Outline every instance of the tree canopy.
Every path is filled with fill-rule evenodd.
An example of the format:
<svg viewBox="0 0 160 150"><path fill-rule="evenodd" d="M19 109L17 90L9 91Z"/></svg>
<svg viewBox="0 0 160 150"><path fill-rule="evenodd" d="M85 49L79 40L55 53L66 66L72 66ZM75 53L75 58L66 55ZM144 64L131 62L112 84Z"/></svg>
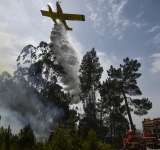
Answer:
<svg viewBox="0 0 160 150"><path fill-rule="evenodd" d="M111 65L107 71L108 75L105 81L101 82L103 70L100 63L95 49L94 48L83 56L79 70L79 87L80 89L79 98L83 105L83 112L80 114L79 109L70 108L74 98L74 96L70 94L70 91L66 92L64 90L65 88L58 82L67 74L62 65L58 60L52 50L54 44L49 44L43 41L36 47L29 45L25 46L17 58L17 70L14 71L13 77L5 70L0 76L0 100L1 106L16 114L21 124L31 123L23 128L18 135L12 135L10 129L6 130L2 128L0 131L0 136L2 139L0 142L0 149L9 149L13 147L19 149L23 147L27 149L32 149L36 147L42 149L77 149L77 145L82 149L100 149L111 148L110 145L104 144L98 140L103 140L106 134L110 134L112 140L117 134L120 138L129 128L136 129L131 116L131 112L139 116L146 115L152 107L152 102L147 98L136 99L135 96L141 96L142 92L137 84L137 80L142 74L138 72L141 65L137 60L131 60L127 57L125 58L119 68L116 68ZM55 135L51 141L51 143L38 143L34 134L34 131L39 131L43 129L44 132L48 130L55 129ZM76 78L74 84L78 83ZM113 140L108 143L113 144ZM129 120L125 117L128 115ZM65 79L69 79L69 76ZM7 143L9 143L7 148Z"/></svg>
<svg viewBox="0 0 160 150"><path fill-rule="evenodd" d="M110 68L107 72L109 77L116 82L117 82L117 87L121 93L123 97L125 102L126 108L130 123L132 129L135 129L130 112L131 108L130 110L129 104L136 107L135 108L134 113L137 115L144 115L148 113L146 112L152 108L152 104L147 98L137 99L133 99L129 97L126 96L137 96L142 95L142 93L137 84L137 80L141 75L138 71L141 65L137 60L131 60L127 57L122 61L124 61L124 65L120 64L120 67L118 68L117 69L112 66ZM142 108L142 106L146 106Z"/></svg>

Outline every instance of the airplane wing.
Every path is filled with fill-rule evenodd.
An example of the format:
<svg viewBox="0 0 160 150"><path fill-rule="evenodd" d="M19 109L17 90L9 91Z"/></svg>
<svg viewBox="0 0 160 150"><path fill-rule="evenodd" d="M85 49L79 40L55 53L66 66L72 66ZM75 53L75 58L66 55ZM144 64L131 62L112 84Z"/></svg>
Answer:
<svg viewBox="0 0 160 150"><path fill-rule="evenodd" d="M85 21L85 16L80 14L65 14L64 12L63 16L64 20L73 20L71 21L75 20L80 21Z"/></svg>
<svg viewBox="0 0 160 150"><path fill-rule="evenodd" d="M57 19L58 17L57 18L57 13L53 12L49 13L51 12L47 11L41 10L42 15L45 16Z"/></svg>
<svg viewBox="0 0 160 150"><path fill-rule="evenodd" d="M56 24L56 19L58 18L57 15L57 13L53 12L49 13L51 12L47 11L41 10L42 15L45 16L52 18L52 19Z"/></svg>
<svg viewBox="0 0 160 150"><path fill-rule="evenodd" d="M49 11L47 11L41 10L42 15L45 16L51 17Z"/></svg>

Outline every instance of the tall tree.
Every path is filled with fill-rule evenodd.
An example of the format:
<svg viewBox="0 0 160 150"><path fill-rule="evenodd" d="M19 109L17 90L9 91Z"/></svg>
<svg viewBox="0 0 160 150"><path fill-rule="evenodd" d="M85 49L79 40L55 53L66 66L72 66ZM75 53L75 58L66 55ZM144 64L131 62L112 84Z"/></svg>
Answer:
<svg viewBox="0 0 160 150"><path fill-rule="evenodd" d="M28 45L24 48L23 49L20 55L18 56L17 61L17 71L14 72L14 77L17 79L27 79L29 85L33 86L38 90L42 90L41 93L43 90L41 89L46 89L51 84L56 84L59 78L66 74L61 64L57 62L56 58L51 50L49 46L50 45L45 42L40 42L40 43L37 47L31 46L33 45Z"/></svg>
<svg viewBox="0 0 160 150"><path fill-rule="evenodd" d="M41 94L42 98L51 101L56 100L53 102L61 104L58 102L60 101L60 97L64 98L64 93L60 90L62 90L62 88L58 83L59 79L66 74L61 64L57 62L57 60L52 51L47 43L42 41L37 47L35 47L31 45L26 46L18 57L17 60L17 69L14 73L14 78L18 80L19 81L23 81L28 83L28 86L34 87Z"/></svg>
<svg viewBox="0 0 160 150"><path fill-rule="evenodd" d="M98 103L98 111L100 115L99 122L100 120L100 134L102 135L101 129L103 125L104 124L106 119L105 118L107 117L109 121L109 125L111 130L111 134L112 136L112 131L114 131L114 135L116 133L115 130L116 125L114 125L123 120L120 120L120 119L116 121L115 116L119 116L120 114L124 117L125 113L124 115L125 108L124 110L124 105L122 104L123 100L121 97L119 90L116 87L117 84L115 80L111 80L111 78L107 78L105 82L103 82L101 86L100 93L101 98Z"/></svg>
<svg viewBox="0 0 160 150"><path fill-rule="evenodd" d="M14 79L16 79L17 83L22 84L26 87L26 91L34 91L34 92L30 92L32 96L33 94L31 93L36 93L34 94L37 98L44 106L48 108L48 111L52 113L51 110L53 110L54 106L55 106L61 109L62 108L64 112L63 120L67 120L69 116L69 104L72 100L73 98L69 93L65 93L60 85L58 81L62 78L61 77L66 75L64 69L60 63L58 63L57 58L53 55L53 51L50 49L50 45L47 43L42 41L37 47L31 46L33 45L29 45L25 46L17 59L17 69L14 73ZM47 122L43 119L46 118L50 115L54 121L54 122L58 121L53 119L56 118L60 118L58 117L52 117L54 116L49 114L43 109L38 107L37 109L41 117L42 121L46 123ZM59 116L61 114L55 113L55 115Z"/></svg>
<svg viewBox="0 0 160 150"><path fill-rule="evenodd" d="M137 80L141 75L138 71L141 65L137 60L129 60L129 58L127 57L122 61L124 61L124 65L120 64L120 68L117 69L112 66L110 68L107 72L109 77L117 82L117 87L120 91L124 99L127 112L131 128L135 130L130 111L130 109L129 105L135 106L136 110L135 108L134 113L137 115L144 115L148 113L148 109L149 111L152 107L152 103L146 98L141 99L143 100L137 99L128 98L127 95L130 96L138 96L142 94L142 93L137 84ZM142 108L141 110L142 106L146 106L143 109Z"/></svg>
<svg viewBox="0 0 160 150"><path fill-rule="evenodd" d="M82 101L86 119L83 119L87 121L87 126L90 128L94 128L92 129L96 130L96 118L97 114L96 109L96 90L97 92L100 88L100 80L103 70L104 69L100 66L99 59L96 54L96 52L94 48L91 51L86 53L82 60L79 71L80 73L79 77L80 81L80 90L81 88L80 98Z"/></svg>

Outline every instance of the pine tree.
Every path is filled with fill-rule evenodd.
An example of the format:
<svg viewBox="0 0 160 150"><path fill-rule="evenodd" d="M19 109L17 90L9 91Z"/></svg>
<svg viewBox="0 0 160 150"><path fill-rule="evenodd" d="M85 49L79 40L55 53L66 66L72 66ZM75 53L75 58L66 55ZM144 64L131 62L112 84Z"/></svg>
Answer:
<svg viewBox="0 0 160 150"><path fill-rule="evenodd" d="M134 113L138 115L143 115L148 113L146 112L152 108L152 104L148 99L144 98L142 100L138 99L132 99L127 97L127 95L132 96L137 96L142 95L142 93L137 84L137 82L136 80L142 75L139 73L137 73L141 65L141 64L136 61L138 60L129 60L128 56L127 58L122 61L124 61L124 65L120 64L120 68L117 69L112 66L110 68L107 72L108 72L108 75L111 79L116 81L117 83L117 87L121 93L124 99L127 112L131 128L135 130L135 127L133 123L130 111L131 110L129 106L129 104L130 104L136 107L135 108ZM143 105L144 106L143 109L141 109Z"/></svg>
<svg viewBox="0 0 160 150"><path fill-rule="evenodd" d="M100 80L103 70L104 69L100 66L99 59L96 54L96 52L94 48L89 52L87 52L83 59L81 63L79 72L80 72L79 78L80 80L80 87L81 91L80 96L80 100L82 100L84 110L85 114L83 120L85 120L89 130L89 128L93 128L95 131L97 127L96 122L97 120L96 115L97 117L96 105L96 90L97 92L100 88Z"/></svg>
<svg viewBox="0 0 160 150"><path fill-rule="evenodd" d="M101 98L98 103L98 111L100 116L99 119L100 124L99 125L99 132L102 137L102 130L101 130L105 123L107 118L108 122L107 120L108 123L107 123L111 130L111 136L114 131L114 136L116 133L116 124L119 124L117 123L123 121L121 120L116 120L115 118L120 115L124 117L125 119L124 113L123 104L122 106L123 99L122 99L119 91L116 87L117 84L115 80L111 80L109 77L105 82L103 82L101 86L100 93Z"/></svg>

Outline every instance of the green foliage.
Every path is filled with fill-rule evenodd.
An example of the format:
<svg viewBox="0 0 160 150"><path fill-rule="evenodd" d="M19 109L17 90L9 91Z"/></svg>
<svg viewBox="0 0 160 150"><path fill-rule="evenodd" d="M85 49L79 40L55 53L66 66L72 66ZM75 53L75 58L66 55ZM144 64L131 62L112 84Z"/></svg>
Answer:
<svg viewBox="0 0 160 150"><path fill-rule="evenodd" d="M128 123L127 119L125 117L124 111L125 113L124 105L122 104L123 100L121 97L121 94L117 88L117 83L115 80L111 80L111 78L107 78L105 82L103 82L100 89L100 93L101 99L99 99L99 101L97 105L99 118L99 133L100 137L104 137L104 133L107 133L107 130L103 131L102 130L104 126L106 126L111 129L110 130L111 134L117 134L121 133L119 132L120 130L122 134L123 133L125 133L127 131L123 129L126 128L126 127Z"/></svg>
<svg viewBox="0 0 160 150"><path fill-rule="evenodd" d="M149 111L152 107L152 103L147 99L149 98L144 98L140 99L135 99L131 100L131 104L135 107L134 114L138 115L139 116L145 115L148 114L148 109Z"/></svg>
<svg viewBox="0 0 160 150"><path fill-rule="evenodd" d="M97 148L97 139L96 134L93 129L90 129L88 133L88 137L87 135L85 142L87 142L89 146L89 149L94 150L98 149ZM85 148L85 147L84 146L84 148Z"/></svg>
<svg viewBox="0 0 160 150"><path fill-rule="evenodd" d="M81 96L81 100L85 100L86 98L88 99L90 95L90 99L94 99L91 101L95 100L95 91L97 91L99 89L100 85L100 81L103 70L104 69L100 66L99 59L96 54L96 52L94 48L91 51L86 53L83 58L81 63L79 71L80 73L79 77L80 81Z"/></svg>
<svg viewBox="0 0 160 150"><path fill-rule="evenodd" d="M90 129L87 136L86 137L83 143L82 144L83 149L86 150L102 150L106 149L111 150L112 149L111 145L107 144L108 143L103 143L100 141L98 141L96 133L93 129Z"/></svg>
<svg viewBox="0 0 160 150"><path fill-rule="evenodd" d="M52 149L55 150L62 150L60 149L67 150L104 150L105 148L110 149L111 149L111 146L109 144L103 143L97 139L96 134L96 132L92 129L89 130L88 135L84 138L81 136L76 135L72 136L70 132L70 131L65 129L64 126L59 126L55 131L55 133L50 144Z"/></svg>
<svg viewBox="0 0 160 150"><path fill-rule="evenodd" d="M69 118L66 123L67 125L67 127L71 134L74 134L72 135L76 134L77 128L77 124L76 124L79 118L77 115L77 110L75 109L70 109L69 112Z"/></svg>
<svg viewBox="0 0 160 150"><path fill-rule="evenodd" d="M0 150L107 150L105 149L110 150L112 149L111 145L107 144L108 143L103 143L97 139L97 137L96 132L92 129L90 129L86 137L84 139L81 135L75 134L73 135L71 131L62 124L58 126L57 127L51 140L49 143L46 141L36 141L35 138L34 134L30 126L30 125L25 126L20 132L19 134L15 135L14 136L11 132L11 130L1 128L0 131ZM7 135L9 135L9 137L7 140Z"/></svg>
<svg viewBox="0 0 160 150"><path fill-rule="evenodd" d="M51 148L54 150L63 150L61 149L65 150L69 150L69 149L71 150L73 146L72 145L72 137L70 135L69 131L64 129L63 126L62 127L58 127L55 131L54 137L53 135L50 145L51 143Z"/></svg>
<svg viewBox="0 0 160 150"><path fill-rule="evenodd" d="M112 146L111 145L106 143L102 143L100 140L97 144L97 150L113 150Z"/></svg>
<svg viewBox="0 0 160 150"><path fill-rule="evenodd" d="M18 149L18 147L19 137L17 135L13 135L11 132L11 130L9 126L8 129L4 129L2 126L0 129L0 150L12 150L16 149L14 150Z"/></svg>
<svg viewBox="0 0 160 150"><path fill-rule="evenodd" d="M127 56L126 59L122 60L124 61L124 65L120 64L120 68L117 69L112 66L110 68L107 72L108 72L108 76L110 77L118 82L120 91L124 90L125 94L127 94L131 96L135 96L140 95L142 94L138 86L137 85L137 81L136 81L141 75L142 74L136 72L140 69L141 64L136 61L138 60L129 60L129 59Z"/></svg>
<svg viewBox="0 0 160 150"><path fill-rule="evenodd" d="M18 150L20 148L19 141L19 136L17 135L12 135L11 139L10 140L10 150Z"/></svg>
<svg viewBox="0 0 160 150"><path fill-rule="evenodd" d="M35 145L36 139L32 129L31 130L30 124L26 126L22 129L21 130L19 134L19 146L22 148L33 148Z"/></svg>
<svg viewBox="0 0 160 150"><path fill-rule="evenodd" d="M45 141L45 142L42 141L38 142L36 142L36 144L34 148L34 150L51 150L51 145L47 143L49 142Z"/></svg>

